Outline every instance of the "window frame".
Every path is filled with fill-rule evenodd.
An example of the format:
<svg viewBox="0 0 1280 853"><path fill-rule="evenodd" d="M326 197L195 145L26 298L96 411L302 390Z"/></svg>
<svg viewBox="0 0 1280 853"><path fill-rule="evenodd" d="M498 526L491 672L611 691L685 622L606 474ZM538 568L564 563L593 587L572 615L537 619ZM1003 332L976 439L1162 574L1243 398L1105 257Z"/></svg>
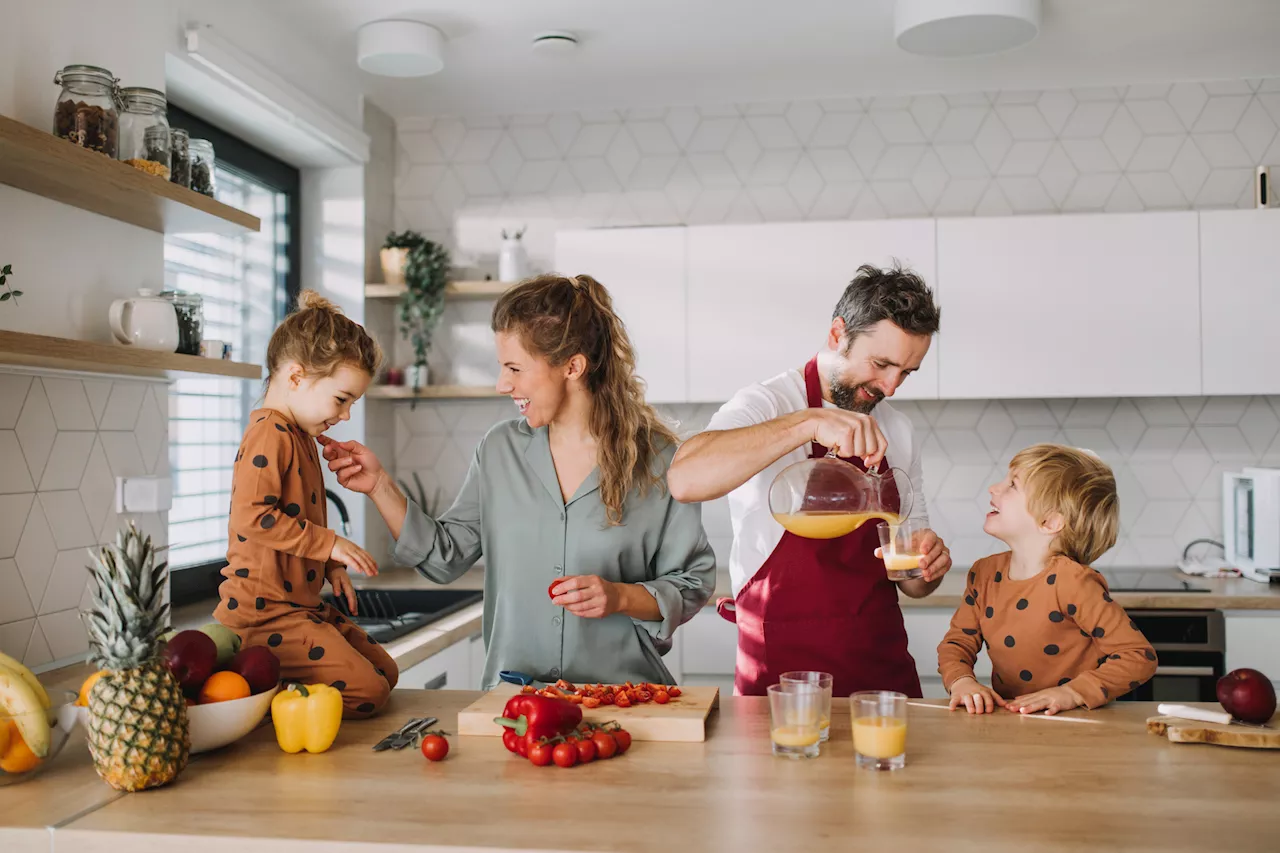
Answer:
<svg viewBox="0 0 1280 853"><path fill-rule="evenodd" d="M285 306L295 305L301 289L301 174L299 169L249 144L171 103L167 109L170 126L187 130L192 138L208 139L213 145L217 162L228 169L242 173L287 197L288 269L285 278ZM221 578L220 571L229 564L225 559L169 571L170 607L179 607L216 597Z"/></svg>

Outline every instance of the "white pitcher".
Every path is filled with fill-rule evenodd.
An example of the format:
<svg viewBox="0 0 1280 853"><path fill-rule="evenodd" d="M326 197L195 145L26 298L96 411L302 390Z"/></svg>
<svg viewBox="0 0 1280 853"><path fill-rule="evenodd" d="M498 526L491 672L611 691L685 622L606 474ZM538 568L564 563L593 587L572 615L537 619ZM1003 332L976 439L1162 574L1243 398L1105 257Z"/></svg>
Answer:
<svg viewBox="0 0 1280 853"><path fill-rule="evenodd" d="M522 280L528 276L528 259L522 239L524 228L510 235L505 230L501 233L503 238L499 255L499 280L503 282L516 282Z"/></svg>
<svg viewBox="0 0 1280 853"><path fill-rule="evenodd" d="M175 352L179 342L179 333L176 313L172 303L160 297L151 289L139 289L137 297L113 300L109 310L109 321L114 337L119 343L145 349L166 352Z"/></svg>

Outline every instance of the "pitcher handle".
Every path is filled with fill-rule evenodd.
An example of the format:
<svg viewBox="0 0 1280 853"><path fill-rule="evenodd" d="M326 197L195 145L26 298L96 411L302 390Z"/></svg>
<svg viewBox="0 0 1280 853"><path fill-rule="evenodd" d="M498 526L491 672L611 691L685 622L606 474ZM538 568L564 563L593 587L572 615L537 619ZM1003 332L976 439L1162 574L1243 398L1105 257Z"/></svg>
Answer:
<svg viewBox="0 0 1280 853"><path fill-rule="evenodd" d="M723 597L716 601L716 611L723 619L736 624L736 606L733 598Z"/></svg>
<svg viewBox="0 0 1280 853"><path fill-rule="evenodd" d="M911 510L913 509L915 496L914 491L914 487L908 474L905 470L897 467L889 467L888 472L900 472L903 476L904 480L910 487L907 504L904 510L902 504L902 498L901 489L899 489L899 509L898 513L899 517L905 520L910 517ZM882 480L883 476L878 469L869 469L867 473L872 474L877 478Z"/></svg>
<svg viewBox="0 0 1280 853"><path fill-rule="evenodd" d="M123 316L125 309L131 305L131 299L117 299L112 302L109 308L109 324L116 340L122 344L132 344L133 340L129 336L123 326Z"/></svg>

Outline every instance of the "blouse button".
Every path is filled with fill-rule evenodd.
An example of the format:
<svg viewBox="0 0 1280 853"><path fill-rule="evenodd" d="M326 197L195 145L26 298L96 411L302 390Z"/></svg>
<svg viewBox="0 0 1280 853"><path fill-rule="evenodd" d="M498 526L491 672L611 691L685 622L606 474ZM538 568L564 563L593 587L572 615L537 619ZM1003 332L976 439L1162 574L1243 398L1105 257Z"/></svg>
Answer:
<svg viewBox="0 0 1280 853"><path fill-rule="evenodd" d="M553 625L557 626L561 626L562 620L561 616L557 615L553 619Z"/></svg>
<svg viewBox="0 0 1280 853"><path fill-rule="evenodd" d="M559 678L561 674L561 671L559 667L553 667L549 673L553 678Z"/></svg>

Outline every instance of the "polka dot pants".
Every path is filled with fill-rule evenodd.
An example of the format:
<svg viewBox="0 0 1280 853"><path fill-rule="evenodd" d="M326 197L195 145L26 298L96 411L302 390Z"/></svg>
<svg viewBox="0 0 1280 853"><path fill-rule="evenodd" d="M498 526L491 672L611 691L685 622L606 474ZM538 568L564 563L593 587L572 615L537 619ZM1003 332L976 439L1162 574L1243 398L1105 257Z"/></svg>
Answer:
<svg viewBox="0 0 1280 853"><path fill-rule="evenodd" d="M330 684L343 692L344 718L364 718L374 715L384 707L398 679L398 669L394 661L380 645L329 605L316 610L272 603L268 605L267 618L258 625L234 628L246 645L262 645L270 648L280 660L282 680Z"/></svg>

